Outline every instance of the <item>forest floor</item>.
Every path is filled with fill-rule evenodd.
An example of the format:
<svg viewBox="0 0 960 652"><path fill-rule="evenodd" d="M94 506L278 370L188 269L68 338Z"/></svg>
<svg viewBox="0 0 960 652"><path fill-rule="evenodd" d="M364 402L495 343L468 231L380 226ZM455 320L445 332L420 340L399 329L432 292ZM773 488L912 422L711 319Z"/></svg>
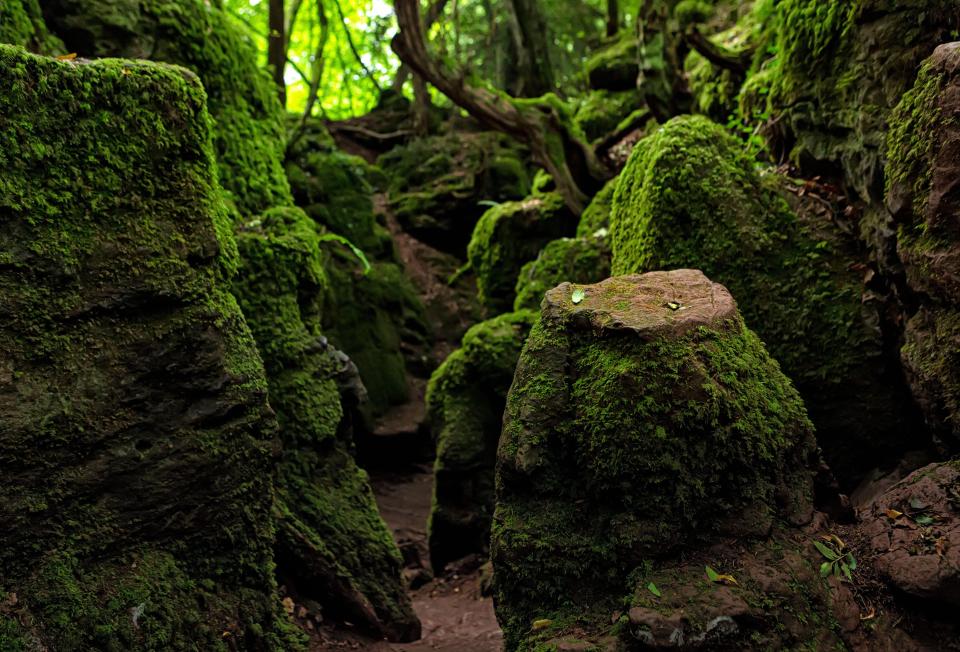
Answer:
<svg viewBox="0 0 960 652"><path fill-rule="evenodd" d="M413 606L422 623L422 637L419 641L403 644L378 641L349 630L321 627L311 631L311 652L324 652L336 650L367 650L373 652L418 652L422 651L457 652L497 652L502 649L502 633L494 615L492 600L480 594L481 570L467 559L459 568L456 564L444 574L411 591ZM416 564L427 565L426 522L430 510L432 487L432 469L424 465L410 465L408 469L371 472L371 481L381 514L393 533L407 561L406 577L414 577L423 571Z"/></svg>

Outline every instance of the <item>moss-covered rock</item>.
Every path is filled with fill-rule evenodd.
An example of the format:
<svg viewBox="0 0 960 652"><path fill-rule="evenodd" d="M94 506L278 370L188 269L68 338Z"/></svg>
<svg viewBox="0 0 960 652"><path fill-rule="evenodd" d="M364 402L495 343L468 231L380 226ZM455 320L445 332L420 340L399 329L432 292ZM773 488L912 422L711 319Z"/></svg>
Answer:
<svg viewBox="0 0 960 652"><path fill-rule="evenodd" d="M246 323L229 290L239 260L216 175L204 90L190 71L162 65L124 61L64 62L27 55L20 49L0 45L0 139L2 232L0 294L3 333L0 416L0 465L5 469L0 495L0 594L16 594L15 604L5 603L0 647L35 649L291 649L273 580L271 505L276 424L269 408L263 366Z"/></svg>
<svg viewBox="0 0 960 652"><path fill-rule="evenodd" d="M258 66L257 50L236 20L218 4L199 0L42 0L42 6L47 25L64 40L69 50L84 56L142 58L182 65L198 74L207 92L209 109L215 124L214 138L221 183L242 215L254 215L270 207L291 204L290 191L283 167L284 136L283 116L275 88L267 72Z"/></svg>
<svg viewBox="0 0 960 652"><path fill-rule="evenodd" d="M960 173L960 42L939 46L921 69L916 85L905 95L893 114L888 138L887 205L897 227L897 253L906 273L906 281L919 310L908 321L901 355L915 395L931 428L944 445L955 450L960 446L960 311L956 308L960 302L960 201L957 190Z"/></svg>
<svg viewBox="0 0 960 652"><path fill-rule="evenodd" d="M592 200L581 215L576 233L576 237L583 237L590 236L602 231L609 230L613 198L617 184L618 178L614 178L606 184Z"/></svg>
<svg viewBox="0 0 960 652"><path fill-rule="evenodd" d="M885 357L884 341L871 306L863 301L862 276L850 268L858 258L828 220L793 212L781 195L783 179L772 174L759 176L740 142L719 126L702 117L683 117L670 121L638 144L618 182L611 221L614 274L697 265L732 291L744 315L804 396L827 460L844 481L852 481L873 465L915 444L920 433L912 418L909 398L900 381L897 366Z"/></svg>
<svg viewBox="0 0 960 652"><path fill-rule="evenodd" d="M521 348L537 313L524 310L502 315L474 326L464 336L461 348L453 352L431 376L426 397L429 422L436 441L434 498L428 528L428 538L432 565L439 573L447 563L472 553L487 553L494 502L494 468L506 397Z"/></svg>
<svg viewBox="0 0 960 652"><path fill-rule="evenodd" d="M777 127L768 131L777 154L784 153L811 173L841 170L847 182L864 199L883 200L882 161L887 117L902 95L912 85L919 63L957 27L958 9L954 0L862 0L856 3L839 0L786 0L776 3L772 22L775 58L755 68L769 86L766 105L768 114Z"/></svg>
<svg viewBox="0 0 960 652"><path fill-rule="evenodd" d="M809 467L816 450L812 428L799 395L757 338L744 324L728 291L693 270L615 277L591 286L564 284L547 293L540 316L524 346L508 398L497 462L497 500L491 547L497 610L509 650L516 649L536 619L562 620L590 611L604 614L605 623L634 587L631 576L653 562L717 536L764 537L781 517L802 523L811 513L812 476Z"/></svg>
<svg viewBox="0 0 960 652"><path fill-rule="evenodd" d="M566 238L550 242L540 253L537 259L523 266L517 281L514 310L530 309L538 310L545 292L563 282L582 283L593 283L601 281L610 275L611 255L608 235L602 231L592 235L574 238Z"/></svg>
<svg viewBox="0 0 960 652"><path fill-rule="evenodd" d="M342 359L322 334L323 300L329 288L318 228L299 208L276 208L237 230L241 264L235 291L258 343L266 366L271 404L277 412L283 447L277 482L277 510L279 517L277 552L280 575L303 595L324 605L327 615L351 621L367 630L399 641L418 638L420 626L400 583L400 554L377 510L364 474L358 469L350 453L352 441L337 436L343 413L336 378L341 371Z"/></svg>
<svg viewBox="0 0 960 652"><path fill-rule="evenodd" d="M535 259L541 249L552 240L572 235L576 229L577 218L567 207L557 191L532 196L522 201L502 203L489 209L477 224L468 248L468 259L477 277L478 295L482 305L493 312L509 310L514 303L517 278L524 264Z"/></svg>
<svg viewBox="0 0 960 652"><path fill-rule="evenodd" d="M508 137L490 132L474 133L457 133L414 140L404 146L395 148L378 159L378 165L389 174L389 197L391 207L404 230L436 249L462 257L477 222L488 206L480 202L519 200L529 194L530 178L525 165L525 155Z"/></svg>
<svg viewBox="0 0 960 652"><path fill-rule="evenodd" d="M634 34L624 33L621 37L606 44L585 61L585 71L591 88L595 90L620 91L636 90L639 68L638 64L639 48L637 39Z"/></svg>
<svg viewBox="0 0 960 652"><path fill-rule="evenodd" d="M615 92L604 90L597 90L591 92L581 99L576 108L575 119L585 134L591 141L599 139L615 131L622 122L643 106L642 98L635 88L630 90Z"/></svg>
<svg viewBox="0 0 960 652"><path fill-rule="evenodd" d="M48 55L63 54L63 43L49 32L45 23L37 0L0 0L0 43L22 46L35 53Z"/></svg>
<svg viewBox="0 0 960 652"><path fill-rule="evenodd" d="M318 120L310 120L301 128L298 117L296 129L301 129L287 150L285 167L295 202L315 221L334 233L344 236L371 258L380 257L392 258L392 241L386 229L377 223L373 201L373 185L382 182L382 173L362 159L348 155L336 149L322 122Z"/></svg>

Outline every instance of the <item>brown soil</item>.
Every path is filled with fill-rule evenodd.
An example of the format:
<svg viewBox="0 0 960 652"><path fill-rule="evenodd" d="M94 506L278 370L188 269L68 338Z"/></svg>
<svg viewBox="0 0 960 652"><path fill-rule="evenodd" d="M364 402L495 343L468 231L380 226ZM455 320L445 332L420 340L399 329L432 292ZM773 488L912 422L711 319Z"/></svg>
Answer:
<svg viewBox="0 0 960 652"><path fill-rule="evenodd" d="M480 570L469 563L461 573L452 568L444 576L433 580L411 592L414 607L423 625L423 639L412 643L402 644L374 640L354 631L302 623L311 636L310 652L341 650L367 650L373 652L435 651L446 652L499 652L502 648L502 633L495 618L491 598L480 595ZM406 576L411 579L424 576L427 571L426 522L430 507L432 488L432 472L428 466L415 466L404 472L378 473L370 477L381 513L393 533L407 561Z"/></svg>

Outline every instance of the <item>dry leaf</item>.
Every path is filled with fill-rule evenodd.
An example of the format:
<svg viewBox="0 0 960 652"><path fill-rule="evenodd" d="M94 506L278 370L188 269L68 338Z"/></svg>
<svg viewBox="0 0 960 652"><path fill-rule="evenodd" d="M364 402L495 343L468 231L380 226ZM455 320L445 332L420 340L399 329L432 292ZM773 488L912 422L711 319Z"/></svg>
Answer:
<svg viewBox="0 0 960 652"><path fill-rule="evenodd" d="M73 60L77 58L77 52L57 56L56 59L59 61L69 61Z"/></svg>
<svg viewBox="0 0 960 652"><path fill-rule="evenodd" d="M885 513L887 517L891 519L891 520L895 520L903 516L903 513L897 510L893 509L887 509Z"/></svg>
<svg viewBox="0 0 960 652"><path fill-rule="evenodd" d="M860 621L868 621L874 619L876 616L876 611L874 607L871 607L866 614L860 614Z"/></svg>
<svg viewBox="0 0 960 652"><path fill-rule="evenodd" d="M291 615L294 611L294 603L292 598L288 597L283 598L282 603L286 612Z"/></svg>
<svg viewBox="0 0 960 652"><path fill-rule="evenodd" d="M548 619L541 619L533 621L532 626L532 631L538 631L544 629L548 627L552 624L552 620Z"/></svg>

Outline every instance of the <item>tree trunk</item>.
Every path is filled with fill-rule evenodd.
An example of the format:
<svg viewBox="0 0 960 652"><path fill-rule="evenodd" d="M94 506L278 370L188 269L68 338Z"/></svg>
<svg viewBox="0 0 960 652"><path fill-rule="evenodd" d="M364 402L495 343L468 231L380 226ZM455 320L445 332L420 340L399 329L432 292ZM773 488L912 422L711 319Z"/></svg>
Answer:
<svg viewBox="0 0 960 652"><path fill-rule="evenodd" d="M539 0L508 0L505 4L509 24L517 46L518 55L516 64L520 75L520 83L514 94L523 97L535 97L557 90L550 58L549 41L546 22L539 5Z"/></svg>
<svg viewBox="0 0 960 652"><path fill-rule="evenodd" d="M394 0L399 30L391 45L399 58L424 79L486 126L512 136L527 145L536 161L551 174L567 205L577 214L581 213L590 194L609 178L610 172L602 166L593 149L571 132L569 112L563 103L554 97L537 100L516 100L507 95L487 88L468 85L463 78L454 75L428 53L423 24L420 17L419 0Z"/></svg>
<svg viewBox="0 0 960 652"><path fill-rule="evenodd" d="M607 0L607 14L606 33L608 37L613 37L618 34L620 25L619 6L618 0Z"/></svg>
<svg viewBox="0 0 960 652"><path fill-rule="evenodd" d="M283 0L269 0L268 63L272 70L273 78L278 90L278 96L282 106L286 107L286 88L284 76L286 64L286 45L285 28L286 18Z"/></svg>

